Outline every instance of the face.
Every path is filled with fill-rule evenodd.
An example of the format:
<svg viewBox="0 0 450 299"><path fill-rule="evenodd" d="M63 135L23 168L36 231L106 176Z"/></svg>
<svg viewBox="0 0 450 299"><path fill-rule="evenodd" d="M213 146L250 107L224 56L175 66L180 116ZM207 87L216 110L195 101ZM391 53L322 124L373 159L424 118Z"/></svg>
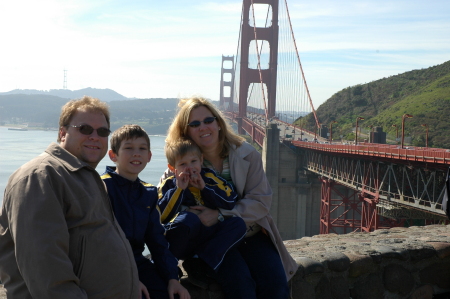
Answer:
<svg viewBox="0 0 450 299"><path fill-rule="evenodd" d="M150 160L152 155L147 142L142 136L138 138L125 140L121 142L121 144L117 154L116 154L111 150L108 151L110 159L117 165L116 171L118 174L132 181L136 180L139 174L145 167Z"/></svg>
<svg viewBox="0 0 450 299"><path fill-rule="evenodd" d="M219 134L220 128L216 118L212 123L206 124L202 121L209 117L214 117L210 110L204 106L201 106L196 108L191 111L189 119L189 123L192 123L194 121L199 121L202 123L197 127L193 128L188 126L188 136L200 147L202 151L209 151L214 150L218 147L219 143Z"/></svg>
<svg viewBox="0 0 450 299"><path fill-rule="evenodd" d="M60 137L61 139L60 146L75 156L80 160L88 163L91 167L95 168L105 155L108 148L108 137L100 137L96 129L101 128L108 128L108 124L104 115L100 112L94 112L81 110L77 110L70 121L69 126L60 128ZM82 134L79 129L71 126L79 126L81 125L88 125L95 129L93 131L91 134L87 135Z"/></svg>
<svg viewBox="0 0 450 299"><path fill-rule="evenodd" d="M203 161L203 158L196 153L188 153L182 157L178 158L176 162L174 167L176 171L178 174L182 172L190 174L196 173L200 173Z"/></svg>

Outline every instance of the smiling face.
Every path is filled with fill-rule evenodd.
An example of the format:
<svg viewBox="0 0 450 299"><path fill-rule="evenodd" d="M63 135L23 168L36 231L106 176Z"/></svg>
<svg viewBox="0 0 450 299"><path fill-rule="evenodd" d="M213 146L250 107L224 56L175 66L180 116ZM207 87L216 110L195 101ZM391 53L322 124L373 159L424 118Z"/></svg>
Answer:
<svg viewBox="0 0 450 299"><path fill-rule="evenodd" d="M146 139L142 137L138 137L138 138L123 140L120 145L118 153L114 153L111 149L108 153L110 158L117 165L116 173L132 181L136 180L140 172L144 169L147 164L151 159L152 154L149 149L149 145L146 140Z"/></svg>
<svg viewBox="0 0 450 299"><path fill-rule="evenodd" d="M206 124L203 122L207 117L215 117L208 108L204 106L199 106L191 111L188 123L192 123L194 121L201 121L201 124L196 128L188 127L187 135L198 145L203 152L209 152L213 151L216 152L220 152L219 145L219 134L220 128L216 119L212 123Z"/></svg>
<svg viewBox="0 0 450 299"><path fill-rule="evenodd" d="M179 175L179 173L196 174L194 173L200 174L203 161L203 160L202 156L197 153L192 151L187 153L181 157L177 158L175 163L174 168ZM169 164L169 168L171 167Z"/></svg>
<svg viewBox="0 0 450 299"><path fill-rule="evenodd" d="M95 111L89 111L78 109L72 117L68 126L60 128L60 146L82 161L88 163L91 167L95 168L105 155L108 148L108 137L100 137L98 134L96 129L103 127L104 128L110 128L103 113ZM89 125L95 129L90 135L85 135L80 132L79 129L71 126L79 126L82 125Z"/></svg>

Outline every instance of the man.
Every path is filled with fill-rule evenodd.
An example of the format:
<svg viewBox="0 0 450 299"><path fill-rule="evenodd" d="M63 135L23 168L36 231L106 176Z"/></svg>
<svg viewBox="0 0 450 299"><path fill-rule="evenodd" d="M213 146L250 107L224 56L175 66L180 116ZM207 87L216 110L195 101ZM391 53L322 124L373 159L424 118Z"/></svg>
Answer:
<svg viewBox="0 0 450 299"><path fill-rule="evenodd" d="M52 143L44 153L25 164L12 174L5 190L2 208L0 215L0 278L6 289L8 298L140 298L138 277L133 255L129 244L114 217L104 185L95 168L107 152L110 122L108 106L97 99L86 97L71 101L63 106L59 122L58 144Z"/></svg>

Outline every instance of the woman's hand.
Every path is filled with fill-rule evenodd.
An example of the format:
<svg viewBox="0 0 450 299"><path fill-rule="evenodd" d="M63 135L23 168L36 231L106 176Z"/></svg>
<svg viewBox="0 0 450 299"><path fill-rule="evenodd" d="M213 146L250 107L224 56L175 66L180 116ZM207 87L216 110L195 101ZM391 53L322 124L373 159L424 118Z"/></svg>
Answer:
<svg viewBox="0 0 450 299"><path fill-rule="evenodd" d="M189 299L191 298L189 293L186 288L185 288L175 279L170 279L168 283L168 290L169 298L172 299L174 298L174 294L178 294L180 299Z"/></svg>
<svg viewBox="0 0 450 299"><path fill-rule="evenodd" d="M199 214L197 214L203 225L207 226L208 227L213 225L217 223L218 221L218 214L219 216L218 210L211 209L203 206L191 206L190 209L193 210L199 211Z"/></svg>
<svg viewBox="0 0 450 299"><path fill-rule="evenodd" d="M142 299L142 295L140 294L143 294L146 299L150 299L150 296L148 291L145 285L140 281L139 282L139 291L140 289L139 295L139 299Z"/></svg>

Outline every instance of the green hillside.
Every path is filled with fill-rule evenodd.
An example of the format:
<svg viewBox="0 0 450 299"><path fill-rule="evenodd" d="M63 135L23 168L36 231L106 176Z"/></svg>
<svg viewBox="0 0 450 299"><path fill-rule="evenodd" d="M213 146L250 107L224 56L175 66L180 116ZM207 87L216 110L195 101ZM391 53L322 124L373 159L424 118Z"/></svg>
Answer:
<svg viewBox="0 0 450 299"><path fill-rule="evenodd" d="M0 97L0 125L16 125L21 126L28 123L40 128L57 128L60 114L61 108L68 100L56 96L40 94L2 94ZM111 117L111 129L114 130L125 124L133 123L138 124L145 128L149 134L166 134L168 128L171 123L177 108L178 99L172 98L154 98L152 99L119 100L109 102Z"/></svg>
<svg viewBox="0 0 450 299"><path fill-rule="evenodd" d="M391 125L397 125L401 133L402 116L410 113L413 117L405 121L405 136L411 136L413 145L420 146L425 146L425 128L420 124L427 124L429 129L429 146L444 148L450 148L450 122L449 118L450 112L450 61L425 69L411 71L387 78L380 79L369 83L346 88L335 94L317 109L317 115L321 124L328 125L333 121L338 121L333 126L333 131L338 130L342 135L350 137L354 129L357 116L365 119L359 122L360 126L367 129L371 126L380 126L388 135L388 139L395 140L396 128ZM315 130L314 118L311 114L305 117L307 125L311 131Z"/></svg>

